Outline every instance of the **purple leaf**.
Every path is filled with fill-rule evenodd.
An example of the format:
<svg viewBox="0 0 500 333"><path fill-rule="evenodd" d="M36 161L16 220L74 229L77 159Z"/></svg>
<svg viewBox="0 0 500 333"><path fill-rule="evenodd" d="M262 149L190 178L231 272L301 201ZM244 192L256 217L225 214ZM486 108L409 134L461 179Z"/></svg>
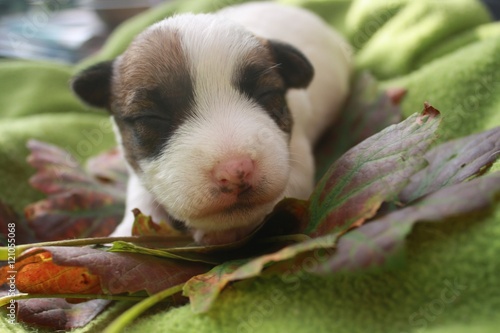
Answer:
<svg viewBox="0 0 500 333"><path fill-rule="evenodd" d="M402 202L410 202L420 197L438 190L443 187L462 182L467 179L482 172L484 168L494 163L500 153L500 126L491 130L472 135L444 143L430 150L424 155L425 159L429 162L428 166L412 176L409 183L398 196Z"/></svg>

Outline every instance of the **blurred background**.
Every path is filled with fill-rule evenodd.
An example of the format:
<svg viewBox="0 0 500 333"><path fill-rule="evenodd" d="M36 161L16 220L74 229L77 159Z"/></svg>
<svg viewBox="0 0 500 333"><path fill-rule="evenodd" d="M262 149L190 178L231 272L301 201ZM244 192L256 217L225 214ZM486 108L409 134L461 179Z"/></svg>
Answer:
<svg viewBox="0 0 500 333"><path fill-rule="evenodd" d="M166 0L11 0L0 0L0 58L42 59L70 63L74 63L98 50L112 30L123 21L139 13L166 1Z"/></svg>
<svg viewBox="0 0 500 333"><path fill-rule="evenodd" d="M125 20L143 11L169 0L9 0L0 0L0 58L42 59L70 63L74 63L98 50L115 27ZM491 11L496 19L500 19L500 0L482 0ZM453 0L435 0L439 1L455 1Z"/></svg>

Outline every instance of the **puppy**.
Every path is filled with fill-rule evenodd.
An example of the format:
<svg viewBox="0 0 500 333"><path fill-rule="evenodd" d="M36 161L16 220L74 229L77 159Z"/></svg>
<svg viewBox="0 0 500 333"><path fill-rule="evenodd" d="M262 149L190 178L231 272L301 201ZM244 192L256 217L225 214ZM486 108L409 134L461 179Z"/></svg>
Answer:
<svg viewBox="0 0 500 333"><path fill-rule="evenodd" d="M337 115L348 93L351 64L349 46L339 35L312 13L302 9L271 3L256 2L227 8L214 14L184 14L171 17L153 25L137 36L124 53L114 60L97 64L81 72L72 81L72 89L85 102L93 106L105 108L110 112L118 141L128 164L130 176L128 185L125 218L113 235L130 235L133 220L132 209L137 208L157 221L166 220L177 224L181 221L191 231L196 241L203 244L220 244L236 241L246 236L260 224L276 203L286 196L306 199L313 189L314 167L312 148L316 140Z"/></svg>

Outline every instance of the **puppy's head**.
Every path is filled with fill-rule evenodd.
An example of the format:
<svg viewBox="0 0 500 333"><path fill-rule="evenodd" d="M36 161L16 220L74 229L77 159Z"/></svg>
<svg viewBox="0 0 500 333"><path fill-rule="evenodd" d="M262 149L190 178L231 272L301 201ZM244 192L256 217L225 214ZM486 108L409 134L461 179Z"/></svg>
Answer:
<svg viewBox="0 0 500 333"><path fill-rule="evenodd" d="M256 37L241 27L215 15L196 15L188 14L174 17L155 24L139 35L122 55L113 61L98 64L83 71L72 82L73 89L87 104L108 109L116 125L118 138L130 166L148 189L171 216L198 230L219 231L257 225L283 195L289 176L289 157L288 146L293 120L286 104L285 94L288 89L307 87L313 76L312 66L299 51L289 45Z"/></svg>

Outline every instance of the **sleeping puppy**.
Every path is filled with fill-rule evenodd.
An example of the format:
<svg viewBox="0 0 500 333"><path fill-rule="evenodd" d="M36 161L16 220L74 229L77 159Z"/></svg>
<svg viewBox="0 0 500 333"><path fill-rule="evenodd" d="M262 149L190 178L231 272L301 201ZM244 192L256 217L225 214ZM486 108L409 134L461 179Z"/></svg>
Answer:
<svg viewBox="0 0 500 333"><path fill-rule="evenodd" d="M319 18L304 10L272 3L259 2L230 7L214 14L184 14L171 17L153 25L137 36L125 52L115 60L97 64L81 72L72 81L72 89L86 103L109 110L115 127L117 139L126 159L130 174L124 220L112 235L117 236L130 235L134 218L131 209L138 208L156 221L165 220L177 224L181 222L191 231L196 241L203 244L219 244L237 241L252 232L283 197L307 198L313 189L314 167L312 148L316 140L337 115L348 93L351 69L350 50L345 41Z"/></svg>

